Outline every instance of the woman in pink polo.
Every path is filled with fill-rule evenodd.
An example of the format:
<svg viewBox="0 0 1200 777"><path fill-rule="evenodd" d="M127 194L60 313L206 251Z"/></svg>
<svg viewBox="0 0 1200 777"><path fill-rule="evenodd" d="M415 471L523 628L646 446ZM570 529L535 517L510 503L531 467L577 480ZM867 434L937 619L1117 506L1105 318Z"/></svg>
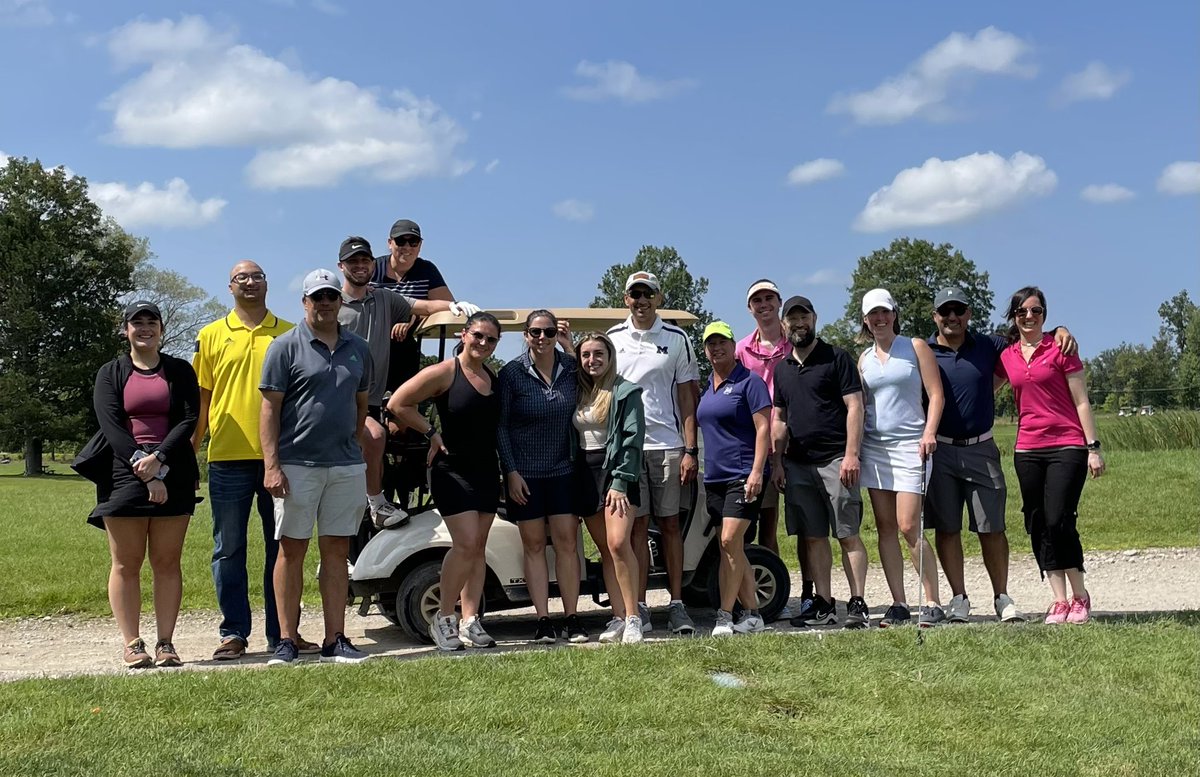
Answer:
<svg viewBox="0 0 1200 777"><path fill-rule="evenodd" d="M1091 599L1084 583L1083 552L1076 526L1078 502L1089 471L1094 479L1104 473L1105 466L1088 397L1083 364L1077 356L1063 356L1050 333L1042 332L1046 315L1046 300L1041 290L1031 286L1020 289L1012 296L1007 317L1012 323L1009 334L1010 346L1002 352L996 374L1000 383L1005 377L1012 385L1019 416L1014 462L1021 492L1027 530L1041 572L1049 581L1054 599L1044 621L1049 624L1084 623L1090 618ZM1067 582L1073 594L1068 601Z"/></svg>

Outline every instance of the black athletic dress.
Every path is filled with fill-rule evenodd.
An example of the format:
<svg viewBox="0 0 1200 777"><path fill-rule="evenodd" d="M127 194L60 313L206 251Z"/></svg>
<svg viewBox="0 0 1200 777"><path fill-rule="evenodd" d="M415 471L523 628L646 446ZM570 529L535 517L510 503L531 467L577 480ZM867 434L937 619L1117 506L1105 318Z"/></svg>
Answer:
<svg viewBox="0 0 1200 777"><path fill-rule="evenodd" d="M450 454L438 453L433 462L430 479L433 499L440 513L445 516L471 511L494 514L498 508L500 496L500 476L496 445L496 433L499 416L499 401L496 376L485 367L492 381L492 394L481 395L463 373L461 363L455 358L455 375L449 390L434 399L442 425L441 433L444 446Z"/></svg>

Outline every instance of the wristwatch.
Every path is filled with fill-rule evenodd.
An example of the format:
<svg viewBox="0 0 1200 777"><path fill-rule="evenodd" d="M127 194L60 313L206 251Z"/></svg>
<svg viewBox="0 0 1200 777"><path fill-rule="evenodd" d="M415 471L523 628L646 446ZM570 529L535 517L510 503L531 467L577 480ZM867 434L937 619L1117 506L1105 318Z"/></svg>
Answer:
<svg viewBox="0 0 1200 777"><path fill-rule="evenodd" d="M1098 439L1087 443L1086 448L1090 451L1100 451L1101 447L1101 443Z"/></svg>
<svg viewBox="0 0 1200 777"><path fill-rule="evenodd" d="M429 429L423 435L426 440L432 440L432 437L437 433L437 429L431 424Z"/></svg>
<svg viewBox="0 0 1200 777"><path fill-rule="evenodd" d="M699 447L688 447L684 449L684 453L694 457L698 456L699 451Z"/></svg>
<svg viewBox="0 0 1200 777"><path fill-rule="evenodd" d="M164 453L160 450L156 450L153 454L160 464L166 464L166 457Z"/></svg>

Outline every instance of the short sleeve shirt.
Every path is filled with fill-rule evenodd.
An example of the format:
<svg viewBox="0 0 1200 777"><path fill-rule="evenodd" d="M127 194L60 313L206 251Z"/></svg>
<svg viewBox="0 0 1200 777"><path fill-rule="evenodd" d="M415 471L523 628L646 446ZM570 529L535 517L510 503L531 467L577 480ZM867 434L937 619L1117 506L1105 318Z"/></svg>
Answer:
<svg viewBox="0 0 1200 777"><path fill-rule="evenodd" d="M1002 351L997 374L1006 375L1013 389L1018 415L1017 450L1032 450L1044 448L1082 445L1086 442L1076 406L1067 383L1067 375L1083 370L1083 364L1077 355L1065 356L1055 343L1053 335L1046 334L1027 364L1022 357L1020 340Z"/></svg>
<svg viewBox="0 0 1200 777"><path fill-rule="evenodd" d="M636 330L630 317L625 322L611 328L607 333L616 348L616 370L621 377L642 386L646 427L645 450L666 450L684 447L677 385L699 380L698 365L690 339L682 329L657 318L649 330Z"/></svg>
<svg viewBox="0 0 1200 777"><path fill-rule="evenodd" d="M247 328L233 310L225 318L208 324L199 331L195 343L192 364L201 388L211 392L208 416L209 443L208 461L261 460L263 455L259 435L259 422L262 400L258 387L268 346L279 336L293 328L293 323L281 319L269 312L257 327Z"/></svg>
<svg viewBox="0 0 1200 777"><path fill-rule="evenodd" d="M366 340L370 349L373 368L373 378L368 397L369 405L380 405L387 388L386 384L391 350L391 329L394 324L409 320L412 314L411 299L393 290L368 288L366 295L361 299L353 300L344 295L338 317L340 324Z"/></svg>
<svg viewBox="0 0 1200 777"><path fill-rule="evenodd" d="M280 463L316 467L346 466L363 463L362 454L355 434L357 421L357 393L369 391L371 376L370 352L365 340L343 327L339 327L339 338L333 352L314 335L303 320L293 329L276 339L267 350L260 386L260 390L283 392L278 449Z"/></svg>
<svg viewBox="0 0 1200 777"><path fill-rule="evenodd" d="M705 384L697 410L697 422L704 440L704 482L709 483L727 482L748 477L753 469L756 441L756 433L753 414L771 407L772 401L764 381L739 362L727 378L715 391L711 377Z"/></svg>
<svg viewBox="0 0 1200 777"><path fill-rule="evenodd" d="M774 396L774 367L790 353L791 346L786 337L783 337L771 347L764 346L758 339L758 333L757 329L737 343L735 354L737 359L754 374L763 379L769 392Z"/></svg>
<svg viewBox="0 0 1200 777"><path fill-rule="evenodd" d="M1008 345L999 336L967 334L957 350L940 344L934 334L927 342L935 356L946 399L937 434L954 439L964 439L978 436L992 429L994 422L995 408L993 380L1002 350Z"/></svg>
<svg viewBox="0 0 1200 777"><path fill-rule="evenodd" d="M403 279L397 280L388 275L390 255L376 257L376 269L372 281L375 286L392 289L412 299L426 300L431 290L448 286L436 265L431 261L418 257Z"/></svg>
<svg viewBox="0 0 1200 777"><path fill-rule="evenodd" d="M819 339L807 359L802 364L789 354L775 368L774 406L785 411L789 440L785 457L802 464L825 464L843 455L847 440L846 421L848 412L843 397L862 391L862 383L853 358L844 350L831 345Z"/></svg>

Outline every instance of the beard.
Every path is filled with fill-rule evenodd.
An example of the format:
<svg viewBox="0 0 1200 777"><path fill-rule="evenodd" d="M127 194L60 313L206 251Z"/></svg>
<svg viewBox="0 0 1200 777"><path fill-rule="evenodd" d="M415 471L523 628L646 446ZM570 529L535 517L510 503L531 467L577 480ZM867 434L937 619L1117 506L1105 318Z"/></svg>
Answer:
<svg viewBox="0 0 1200 777"><path fill-rule="evenodd" d="M815 338L815 333L811 328L805 327L789 328L788 335L789 341L794 348L801 349L806 348L814 342Z"/></svg>

